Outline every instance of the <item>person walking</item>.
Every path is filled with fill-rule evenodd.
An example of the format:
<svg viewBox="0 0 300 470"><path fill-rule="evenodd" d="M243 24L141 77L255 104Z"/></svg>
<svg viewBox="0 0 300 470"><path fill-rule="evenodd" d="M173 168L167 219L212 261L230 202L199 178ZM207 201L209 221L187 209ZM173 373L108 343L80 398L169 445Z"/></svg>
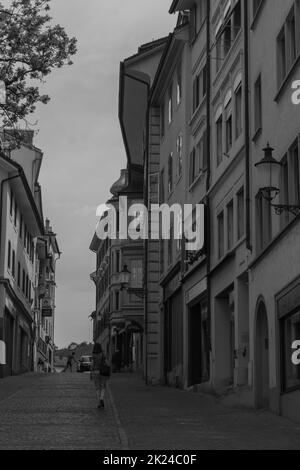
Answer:
<svg viewBox="0 0 300 470"><path fill-rule="evenodd" d="M99 343L95 343L93 350L93 377L98 399L99 401L98 408L104 408L105 404L104 403L105 394L108 380L110 376L110 367L106 358Z"/></svg>
<svg viewBox="0 0 300 470"><path fill-rule="evenodd" d="M66 368L65 369L65 373L69 368L71 373L73 370L73 364L76 362L75 357L75 352L73 352L72 355L69 356L67 362Z"/></svg>

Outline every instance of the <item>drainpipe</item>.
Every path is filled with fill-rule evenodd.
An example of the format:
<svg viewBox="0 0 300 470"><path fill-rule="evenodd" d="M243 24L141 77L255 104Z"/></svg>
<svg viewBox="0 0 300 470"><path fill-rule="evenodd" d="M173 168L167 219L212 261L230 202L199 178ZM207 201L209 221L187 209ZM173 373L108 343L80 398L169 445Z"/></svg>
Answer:
<svg viewBox="0 0 300 470"><path fill-rule="evenodd" d="M250 167L251 163L250 156L250 120L249 116L250 112L249 99L250 90L249 83L249 37L248 28L249 24L248 11L248 4L247 0L244 0L244 85L245 89L244 93L245 97L244 107L245 113L244 119L245 123L245 167L246 165L245 174L245 181L246 215L246 246L249 251L252 251L251 228L251 206L250 183L250 173L251 169Z"/></svg>
<svg viewBox="0 0 300 470"><path fill-rule="evenodd" d="M211 178L211 36L211 31L210 16L211 10L210 1L205 2L207 6L206 17L206 65L207 72L206 101L207 143L207 167L206 190L208 192L210 188ZM210 199L208 194L206 198L205 231L206 258L207 272L207 294L208 300L207 304L208 312L208 323L210 350L212 349L211 346L211 283L210 279L211 259L211 244L210 221L211 220L210 213Z"/></svg>
<svg viewBox="0 0 300 470"><path fill-rule="evenodd" d="M145 363L145 384L149 386L148 375L148 304L148 291L147 287L148 283L148 274L147 270L148 260L148 237L144 242L144 293L145 291L144 300L144 333L145 343L144 347L145 353L144 359ZM149 135L150 113L150 104L148 100L147 114L146 117L146 133L145 146L144 173L144 204L148 209L148 202L149 204L148 195L148 174L149 152Z"/></svg>

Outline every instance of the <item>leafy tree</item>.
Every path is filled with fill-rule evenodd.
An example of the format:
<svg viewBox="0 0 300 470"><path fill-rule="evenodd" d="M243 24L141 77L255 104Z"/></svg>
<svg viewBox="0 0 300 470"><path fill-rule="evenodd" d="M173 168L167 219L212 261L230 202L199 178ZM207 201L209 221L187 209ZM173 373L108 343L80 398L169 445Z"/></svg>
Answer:
<svg viewBox="0 0 300 470"><path fill-rule="evenodd" d="M4 81L6 92L6 102L0 103L0 115L4 126L12 128L22 120L26 122L26 117L35 111L37 103L48 103L50 96L40 93L39 85L44 82L53 69L72 64L71 58L76 52L76 39L68 37L63 27L51 24L52 19L49 14L51 0L9 0L9 6L6 6L7 2L0 2L0 81Z"/></svg>

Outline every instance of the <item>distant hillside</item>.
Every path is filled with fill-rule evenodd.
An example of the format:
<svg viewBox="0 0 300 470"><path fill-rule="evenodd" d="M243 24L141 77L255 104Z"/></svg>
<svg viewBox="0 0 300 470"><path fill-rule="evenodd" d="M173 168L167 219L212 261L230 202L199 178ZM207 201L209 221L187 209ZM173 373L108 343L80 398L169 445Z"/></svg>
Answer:
<svg viewBox="0 0 300 470"><path fill-rule="evenodd" d="M81 356L88 355L92 355L93 345L92 343L87 344L89 343L84 342L76 346L75 343L71 343L68 347L61 349L56 350L54 354L54 362L56 366L65 366L67 361L67 359L74 351L75 353L75 360L79 360Z"/></svg>

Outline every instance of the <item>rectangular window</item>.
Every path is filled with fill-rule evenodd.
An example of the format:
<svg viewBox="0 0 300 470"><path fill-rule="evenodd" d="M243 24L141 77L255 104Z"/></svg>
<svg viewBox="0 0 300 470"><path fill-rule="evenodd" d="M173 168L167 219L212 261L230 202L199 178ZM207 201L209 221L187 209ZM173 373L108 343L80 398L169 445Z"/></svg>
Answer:
<svg viewBox="0 0 300 470"><path fill-rule="evenodd" d="M22 240L23 234L23 218L21 214L20 216L20 228L19 235L21 240Z"/></svg>
<svg viewBox="0 0 300 470"><path fill-rule="evenodd" d="M233 201L231 201L227 206L227 247L229 251L232 249L234 242L234 210Z"/></svg>
<svg viewBox="0 0 300 470"><path fill-rule="evenodd" d="M12 253L12 275L15 279L15 271L16 255L15 250L13 250Z"/></svg>
<svg viewBox="0 0 300 470"><path fill-rule="evenodd" d="M165 134L165 106L166 105L162 104L160 110L160 122L161 138L163 138Z"/></svg>
<svg viewBox="0 0 300 470"><path fill-rule="evenodd" d="M173 104L172 100L173 90L172 84L169 89L168 102L168 119L169 125L172 121L173 115Z"/></svg>
<svg viewBox="0 0 300 470"><path fill-rule="evenodd" d="M25 224L24 226L24 241L23 239L24 248L26 248L27 238L27 228Z"/></svg>
<svg viewBox="0 0 300 470"><path fill-rule="evenodd" d="M230 50L231 46L231 20L228 20L226 24L225 25L223 35L223 44L224 58L226 57Z"/></svg>
<svg viewBox="0 0 300 470"><path fill-rule="evenodd" d="M165 240L161 239L160 238L159 244L160 242L160 274L162 275L164 272L164 246Z"/></svg>
<svg viewBox="0 0 300 470"><path fill-rule="evenodd" d="M237 140L240 136L242 132L242 87L241 84L235 92L235 137Z"/></svg>
<svg viewBox="0 0 300 470"><path fill-rule="evenodd" d="M13 192L11 189L10 194L10 215L12 218L13 214L13 209L14 201Z"/></svg>
<svg viewBox="0 0 300 470"><path fill-rule="evenodd" d="M197 35L198 29L197 19L197 15L198 11L197 10L197 5L195 2L191 10L191 12L190 29L191 41L194 41Z"/></svg>
<svg viewBox="0 0 300 470"><path fill-rule="evenodd" d="M25 292L26 297L28 298L29 281L28 275L26 275L26 279Z"/></svg>
<svg viewBox="0 0 300 470"><path fill-rule="evenodd" d="M19 261L18 263L18 267L17 282L19 288L21 284L21 266Z"/></svg>
<svg viewBox="0 0 300 470"><path fill-rule="evenodd" d="M255 83L254 92L254 123L255 133L259 131L262 127L262 89L261 76L259 76Z"/></svg>
<svg viewBox="0 0 300 470"><path fill-rule="evenodd" d="M202 70L201 74L202 90L202 97L203 99L206 95L207 89L207 66L206 63Z"/></svg>
<svg viewBox="0 0 300 470"><path fill-rule="evenodd" d="M263 0L253 0L253 18L255 17L261 5Z"/></svg>
<svg viewBox="0 0 300 470"><path fill-rule="evenodd" d="M22 290L25 295L26 289L26 274L24 269L23 268L22 277Z"/></svg>
<svg viewBox="0 0 300 470"><path fill-rule="evenodd" d="M287 155L285 155L282 160L281 163L281 172L280 193L280 203L283 204L289 205L290 204L289 195L289 181L288 160ZM290 219L290 215L288 211L284 211L282 215L281 216L281 220L282 228L287 224L288 224Z"/></svg>
<svg viewBox="0 0 300 470"><path fill-rule="evenodd" d="M207 145L207 141L208 137L207 130L205 130L202 138L203 140L203 164L202 169L203 171L207 171L208 165L208 158Z"/></svg>
<svg viewBox="0 0 300 470"><path fill-rule="evenodd" d="M283 158L281 162L281 170L280 193L280 203L284 205L300 205L300 179L299 144L297 139ZM294 218L293 214L286 211L281 215L282 228Z"/></svg>
<svg viewBox="0 0 300 470"><path fill-rule="evenodd" d="M164 177L164 169L162 169L160 175L160 184L159 201L161 205L165 200Z"/></svg>
<svg viewBox="0 0 300 470"><path fill-rule="evenodd" d="M173 259L173 240L174 228L173 221L170 225L170 232L168 240L168 265L169 267L172 263Z"/></svg>
<svg viewBox="0 0 300 470"><path fill-rule="evenodd" d="M182 156L183 146L183 139L181 133L177 138L177 177L180 178L182 174L183 154Z"/></svg>
<svg viewBox="0 0 300 470"><path fill-rule="evenodd" d="M257 216L256 220L257 228L257 248L258 252L263 250L270 243L272 235L271 220L271 207L268 201L260 194L258 194L256 204L257 202Z"/></svg>
<svg viewBox="0 0 300 470"><path fill-rule="evenodd" d="M218 229L218 255L219 259L223 258L224 254L224 212L222 212L218 215L217 219Z"/></svg>
<svg viewBox="0 0 300 470"><path fill-rule="evenodd" d="M190 154L189 176L190 184L191 186L195 180L196 176L196 151L194 147L191 153Z"/></svg>
<svg viewBox="0 0 300 470"><path fill-rule="evenodd" d="M234 8L233 15L233 39L235 39L239 33L241 29L241 1L238 1L238 2Z"/></svg>
<svg viewBox="0 0 300 470"><path fill-rule="evenodd" d="M16 201L15 199L14 208L14 224L16 228L17 225L17 220L18 210L18 206Z"/></svg>
<svg viewBox="0 0 300 470"><path fill-rule="evenodd" d="M216 40L216 71L218 72L222 64L222 59L223 61L222 54L222 36L220 35Z"/></svg>
<svg viewBox="0 0 300 470"><path fill-rule="evenodd" d="M287 73L286 54L286 42L285 27L283 27L277 38L277 49L278 71L278 82L279 86L281 85L285 78Z"/></svg>
<svg viewBox="0 0 300 470"><path fill-rule="evenodd" d="M8 264L8 269L11 269L11 243L12 242L8 241L8 261L7 266Z"/></svg>
<svg viewBox="0 0 300 470"><path fill-rule="evenodd" d="M299 341L300 337L300 310L289 317L285 318L281 321L282 343L282 355L283 387L283 392L296 387L300 387L300 367L293 364L292 359L292 352L293 354L292 346L295 341Z"/></svg>
<svg viewBox="0 0 300 470"><path fill-rule="evenodd" d="M169 156L168 161L168 191L169 195L172 191L173 189L173 156L172 152Z"/></svg>
<svg viewBox="0 0 300 470"><path fill-rule="evenodd" d="M288 18L287 23L287 27L289 43L289 68L295 62L297 55L297 49L296 32L296 28L295 11L294 7L293 7Z"/></svg>
<svg viewBox="0 0 300 470"><path fill-rule="evenodd" d="M193 83L193 113L196 111L200 103L200 77L201 76L197 75L194 80Z"/></svg>
<svg viewBox="0 0 300 470"><path fill-rule="evenodd" d="M130 287L135 288L142 288L143 286L143 264L142 260L133 260L132 259L130 268L131 272L131 276Z"/></svg>
<svg viewBox="0 0 300 470"><path fill-rule="evenodd" d="M221 161L222 163L223 151L223 119L222 114L217 121L216 124L216 133L217 161L217 165L220 165Z"/></svg>
<svg viewBox="0 0 300 470"><path fill-rule="evenodd" d="M242 188L237 194L237 230L238 240L239 240L244 236L245 232L245 203L244 192L244 188Z"/></svg>
<svg viewBox="0 0 300 470"><path fill-rule="evenodd" d="M116 267L116 273L119 273L120 271L120 251L117 251L116 254L116 264L115 269Z"/></svg>
<svg viewBox="0 0 300 470"><path fill-rule="evenodd" d="M115 310L116 310L118 311L120 306L119 303L119 292L115 292Z"/></svg>
<svg viewBox="0 0 300 470"><path fill-rule="evenodd" d="M177 91L176 95L177 101L177 105L179 105L181 101L182 95L182 64L180 63L177 67Z"/></svg>
<svg viewBox="0 0 300 470"><path fill-rule="evenodd" d="M289 153L291 172L290 170L291 180L291 189L292 195L291 200L293 205L300 205L300 189L299 156L299 149L298 140L290 149Z"/></svg>
<svg viewBox="0 0 300 470"><path fill-rule="evenodd" d="M226 117L226 127L225 125L226 133L226 152L228 153L230 150L232 146L232 118L231 99L230 101L226 107L225 111Z"/></svg>

